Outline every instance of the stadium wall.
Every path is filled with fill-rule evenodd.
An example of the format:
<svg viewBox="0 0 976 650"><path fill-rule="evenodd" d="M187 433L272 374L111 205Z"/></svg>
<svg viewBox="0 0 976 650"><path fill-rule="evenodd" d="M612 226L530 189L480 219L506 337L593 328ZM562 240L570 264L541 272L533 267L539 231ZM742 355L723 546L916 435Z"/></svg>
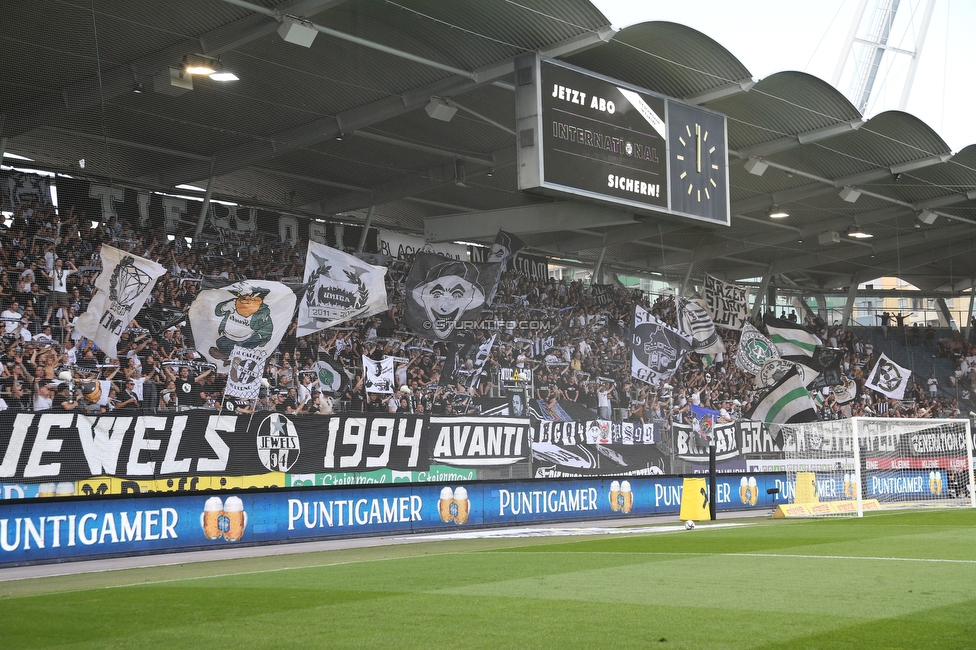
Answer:
<svg viewBox="0 0 976 650"><path fill-rule="evenodd" d="M153 494L92 498L11 499L0 502L0 566L51 562L243 545L254 545L348 537L465 530L485 526L505 526L654 515L678 515L683 491L681 477L634 478L623 480L607 478L488 482L406 484L223 492ZM787 499L786 474L738 475L720 475L717 484L717 511L770 509ZM779 495L767 495L768 488L780 488Z"/></svg>

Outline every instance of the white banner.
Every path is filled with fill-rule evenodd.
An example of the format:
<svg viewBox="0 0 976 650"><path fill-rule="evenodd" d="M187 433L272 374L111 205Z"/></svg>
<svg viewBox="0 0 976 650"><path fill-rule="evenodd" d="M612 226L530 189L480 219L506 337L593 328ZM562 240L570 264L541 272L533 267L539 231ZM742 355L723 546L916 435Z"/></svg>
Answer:
<svg viewBox="0 0 976 650"><path fill-rule="evenodd" d="M703 294L706 306L716 327L741 330L748 320L748 287L726 282L706 274L704 278Z"/></svg>
<svg viewBox="0 0 976 650"><path fill-rule="evenodd" d="M264 373L266 358L263 351L235 346L230 357L230 364L225 391L226 396L250 400L257 399L261 386L260 381Z"/></svg>
<svg viewBox="0 0 976 650"><path fill-rule="evenodd" d="M903 399L907 385L908 380L911 376L911 371L898 365L882 353L877 363L870 373L864 385L865 387L883 394L888 398Z"/></svg>
<svg viewBox="0 0 976 650"><path fill-rule="evenodd" d="M290 324L295 311L296 298L294 292L287 286L278 282L258 280L246 280L221 288L201 291L189 309L189 318L196 348L209 362L216 364L219 372L227 372L236 348L243 348L252 352L241 359L266 359L277 347Z"/></svg>
<svg viewBox="0 0 976 650"><path fill-rule="evenodd" d="M341 251L313 241L308 242L304 279L307 286L305 297L299 306L297 336L302 337L356 318L362 318L388 310L385 282L386 268L373 266Z"/></svg>
<svg viewBox="0 0 976 650"><path fill-rule="evenodd" d="M380 361L376 361L364 355L363 357L364 375L364 384L366 393L375 393L392 394L394 391L394 362L393 358L387 357Z"/></svg>
<svg viewBox="0 0 976 650"><path fill-rule="evenodd" d="M166 271L164 267L151 260L136 256L103 244L100 250L102 270L95 282L96 292L90 301L87 311L79 317L73 338L88 337L110 358L116 358L118 342L122 332L143 307L157 280Z"/></svg>

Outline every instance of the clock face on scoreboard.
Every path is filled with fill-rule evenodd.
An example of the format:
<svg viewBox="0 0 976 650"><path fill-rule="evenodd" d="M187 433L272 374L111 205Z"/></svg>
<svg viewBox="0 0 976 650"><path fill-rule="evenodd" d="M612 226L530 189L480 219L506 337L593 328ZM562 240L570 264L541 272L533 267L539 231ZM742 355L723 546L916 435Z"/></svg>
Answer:
<svg viewBox="0 0 976 650"><path fill-rule="evenodd" d="M724 116L675 102L669 102L668 133L671 200L671 211L722 221L728 210L728 183L726 130Z"/></svg>

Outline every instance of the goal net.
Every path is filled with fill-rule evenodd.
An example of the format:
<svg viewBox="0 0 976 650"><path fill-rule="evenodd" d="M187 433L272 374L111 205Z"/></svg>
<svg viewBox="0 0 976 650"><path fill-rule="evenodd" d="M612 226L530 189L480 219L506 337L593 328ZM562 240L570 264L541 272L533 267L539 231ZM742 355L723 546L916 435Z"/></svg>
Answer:
<svg viewBox="0 0 976 650"><path fill-rule="evenodd" d="M966 419L851 418L843 420L781 425L787 470L786 501L790 504L803 504L811 515L862 516L866 509L932 506L967 506L976 508L973 467L973 445L970 422Z"/></svg>

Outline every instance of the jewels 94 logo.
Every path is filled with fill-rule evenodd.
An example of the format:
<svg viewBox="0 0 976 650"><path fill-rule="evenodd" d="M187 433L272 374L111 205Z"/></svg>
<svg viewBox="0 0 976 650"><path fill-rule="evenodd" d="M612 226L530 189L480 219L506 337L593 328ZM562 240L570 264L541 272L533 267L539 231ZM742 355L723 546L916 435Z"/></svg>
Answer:
<svg viewBox="0 0 976 650"><path fill-rule="evenodd" d="M201 526L205 537L210 540L216 540L222 538L226 541L231 542L239 541L243 537L247 523L248 517L241 498L234 496L227 497L225 502L219 497L214 496L207 499L201 518Z"/></svg>
<svg viewBox="0 0 976 650"><path fill-rule="evenodd" d="M280 413L272 413L261 422L258 429L256 440L258 455L265 468L273 472L286 472L292 468L297 461L300 453L300 440L295 426L290 420Z"/></svg>

